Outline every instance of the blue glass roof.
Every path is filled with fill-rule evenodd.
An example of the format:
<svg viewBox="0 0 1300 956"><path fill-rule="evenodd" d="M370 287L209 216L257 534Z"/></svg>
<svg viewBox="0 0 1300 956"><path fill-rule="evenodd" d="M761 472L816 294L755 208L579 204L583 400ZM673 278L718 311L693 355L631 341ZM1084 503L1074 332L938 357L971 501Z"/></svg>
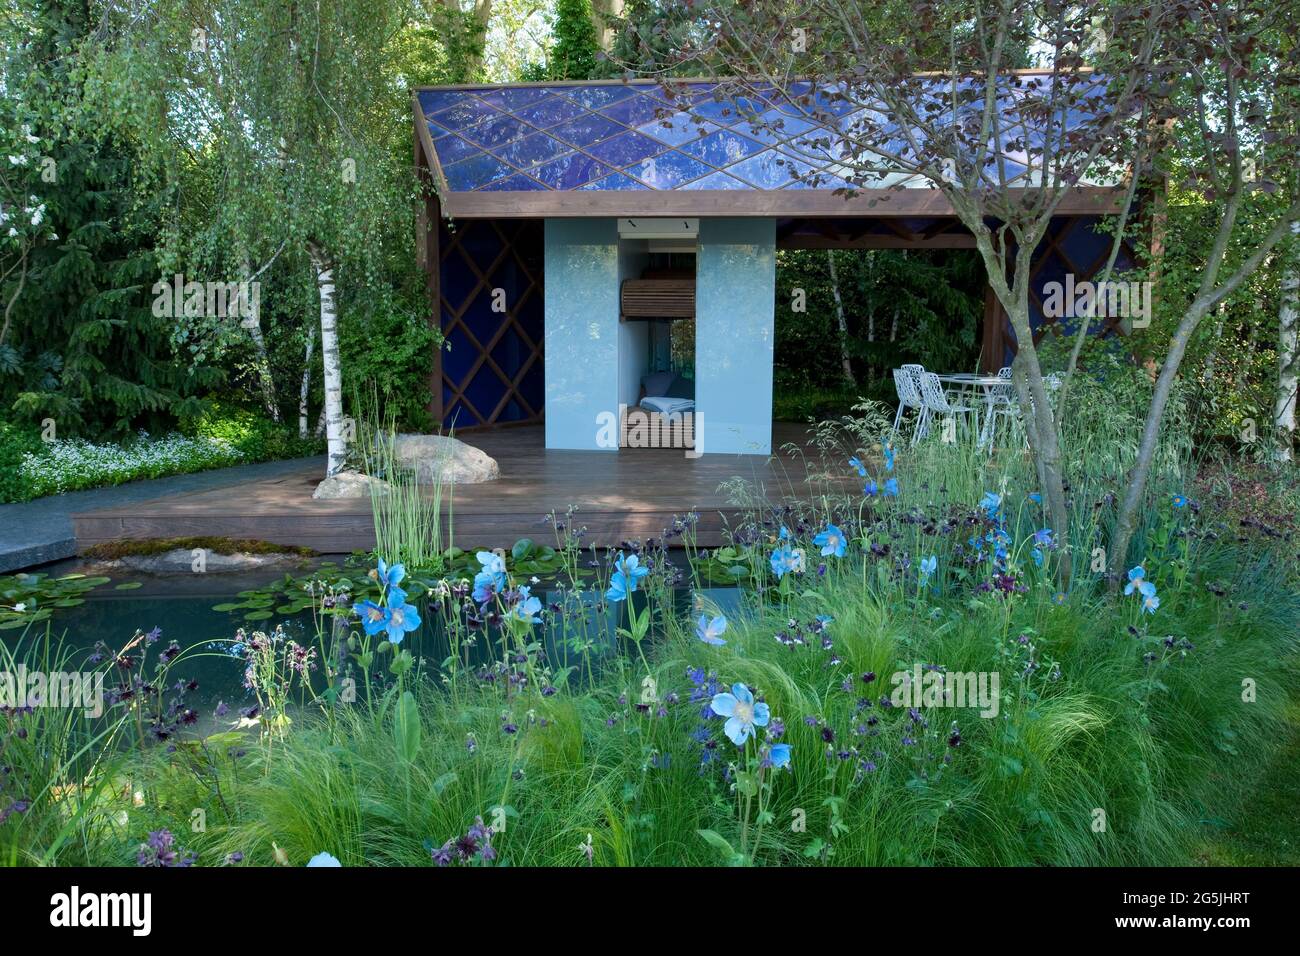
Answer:
<svg viewBox="0 0 1300 956"><path fill-rule="evenodd" d="M844 133L867 114L866 106L817 91L809 103L794 104L775 91L765 96L722 96L717 82L703 81L675 85L671 95L655 82L566 84L518 87L490 86L420 90L417 95L439 165L451 192L725 189L735 190L834 189L845 187ZM1041 135L1024 129L1023 118L1013 116L1017 86L1012 82L1000 95L1009 121L1021 124L1006 132L1002 173L1010 182L1025 173L1023 142L1034 142ZM907 174L880 167L881 187L905 180Z"/></svg>

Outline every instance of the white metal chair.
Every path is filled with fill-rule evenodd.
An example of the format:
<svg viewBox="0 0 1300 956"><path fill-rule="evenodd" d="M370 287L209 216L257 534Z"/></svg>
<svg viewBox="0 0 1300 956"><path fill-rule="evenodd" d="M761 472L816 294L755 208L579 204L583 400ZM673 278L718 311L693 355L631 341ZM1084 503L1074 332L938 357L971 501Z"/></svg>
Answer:
<svg viewBox="0 0 1300 956"><path fill-rule="evenodd" d="M946 394L938 377L933 373L924 372L920 377L921 393L927 419L937 416L954 418L968 414L973 417L972 434L980 434L980 417L978 407L952 403Z"/></svg>
<svg viewBox="0 0 1300 956"><path fill-rule="evenodd" d="M893 426L892 434L896 436L906 410L910 408L918 412L913 430L912 443L915 444L918 432L922 427L927 414L916 377L911 370L920 366L904 366L892 371L899 403Z"/></svg>
<svg viewBox="0 0 1300 956"><path fill-rule="evenodd" d="M986 414L980 436L980 446L986 445L991 456L995 444L999 417L1007 418L1013 423L1018 422L1018 409L1014 388L1011 383L1012 373L1010 366L1000 368L997 374L998 378L1004 380L1007 384L994 386L986 391Z"/></svg>

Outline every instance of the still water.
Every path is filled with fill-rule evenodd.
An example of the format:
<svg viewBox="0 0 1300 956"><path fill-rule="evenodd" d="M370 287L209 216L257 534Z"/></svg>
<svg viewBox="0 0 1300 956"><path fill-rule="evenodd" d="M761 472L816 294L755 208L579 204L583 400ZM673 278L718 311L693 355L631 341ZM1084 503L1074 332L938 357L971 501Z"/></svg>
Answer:
<svg viewBox="0 0 1300 956"><path fill-rule="evenodd" d="M255 701L243 684L243 662L230 653L238 628L271 632L279 624L288 638L308 647L320 646L311 611L245 624L242 611L215 611L213 606L238 600L237 593L283 579L284 570L251 572L164 575L118 572L113 582L129 580L142 584L137 590L114 592L111 585L88 593L85 604L56 613L50 631L74 652L74 662L101 640L114 652L123 648L137 631L162 630L144 674L148 677L159 650L175 641L184 651L169 672L168 681L195 680L199 686L187 696L188 705L201 713L205 726L220 702L233 713ZM585 661L598 664L619 653L636 655L615 633L620 623L626 625L626 612L621 604L598 609L589 606L563 620L548 614L536 629L548 660L555 667L583 665L584 657L574 646L577 634L589 644ZM426 672L436 671L451 651L437 613L429 613L427 600L420 600L421 627L407 636L402 646L420 660ZM739 607L740 593L735 587L679 588L673 589L673 614L691 618L702 612L733 614ZM470 668L489 663L495 631L479 636L467 659ZM544 581L532 588L548 607L563 600L564 592ZM40 569L53 576L84 570L72 561ZM382 657L373 672L382 681L387 660ZM633 595L639 610L643 595Z"/></svg>

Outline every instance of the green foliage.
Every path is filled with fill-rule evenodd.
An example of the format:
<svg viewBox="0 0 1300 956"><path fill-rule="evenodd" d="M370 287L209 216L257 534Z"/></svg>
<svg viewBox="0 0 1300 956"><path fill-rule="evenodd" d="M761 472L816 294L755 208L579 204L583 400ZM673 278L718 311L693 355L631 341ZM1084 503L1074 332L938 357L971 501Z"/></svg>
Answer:
<svg viewBox="0 0 1300 956"><path fill-rule="evenodd" d="M322 440L314 437L301 439L295 429L269 421L260 412L228 406L220 402L209 402L205 411L195 416L182 419L180 426L182 433L190 437L211 439L222 442L238 452L243 462L255 462L306 457L320 454L323 449Z"/></svg>
<svg viewBox="0 0 1300 956"><path fill-rule="evenodd" d="M596 73L599 48L595 27L592 20L592 0L555 0L552 27L553 44L548 54L546 68L546 78L557 80L575 80L592 78Z"/></svg>
<svg viewBox="0 0 1300 956"><path fill-rule="evenodd" d="M110 486L143 479L157 478L255 462L311 456L321 453L322 441L316 438L300 439L294 430L261 417L258 413L211 404L207 410L181 420L182 432L155 438L142 433L119 442L93 444L75 438L44 442L35 426L0 423L0 463L10 463L0 478L0 502L26 501L52 494Z"/></svg>
<svg viewBox="0 0 1300 956"><path fill-rule="evenodd" d="M888 401L895 399L890 370L906 362L920 362L928 368L956 371L975 370L979 360L977 336L982 311L983 271L974 253L963 251L846 250L833 252L848 331L847 344L857 386L846 387L841 368L840 339L826 250L800 250L779 252L776 295L775 402L780 408L786 392L807 394L808 382L815 383L813 392L830 392L824 396L809 396L796 410L823 408L840 411L846 407L835 393L840 390ZM801 297L805 311L795 311Z"/></svg>
<svg viewBox="0 0 1300 956"><path fill-rule="evenodd" d="M673 865L1163 865L1234 852L1224 835L1257 799L1260 779L1290 779L1277 765L1292 755L1300 584L1283 534L1239 534L1240 494L1207 495L1198 508L1172 508L1171 489L1198 495L1176 444L1173 467L1159 470L1140 530L1144 564L1163 601L1155 618L1142 616L1135 598L1111 594L1086 570L1068 595L1058 594L1050 562L1039 569L1026 553L1041 519L1027 462L934 441L897 453L898 499L806 502L781 518L793 529L817 529L841 507L874 510L852 518L850 554L791 584L740 594L719 648L694 636L695 611L679 619L665 598L671 569L657 558L635 609L618 605L618 623L629 610L655 621L654 637L579 669L558 665L562 647L583 640L584 614L563 615L547 634L526 625L469 631L465 648L452 639L447 659L402 672L349 705L335 693L290 695L274 702L275 722L131 752L130 770L145 804L108 798L101 812L126 826L92 831L77 846L57 845L36 816L31 853L63 861L122 862L147 831L163 827L182 834L203 865L219 865L237 850L251 864L269 864L280 850L296 866L325 849L348 865L431 865L430 852L481 817L503 827L491 840L503 863L518 865ZM381 592L367 561L311 573L227 606L266 620L316 608L320 660L334 660L332 640L363 644L349 607ZM704 723L718 760L707 760L699 739L701 700L691 700L696 669L752 688L784 724L791 769L760 775L735 762L743 759L713 720ZM1087 422L1098 442L1084 460L1066 464L1079 525L1072 547L1085 554L1126 452L1114 441L1143 405L1140 395ZM971 706L883 707L878 697L897 691L892 674L928 664L1001 677L996 719ZM991 486L1001 493L1011 572L1024 587L1005 594L978 588L989 567L968 552L972 526L984 528L974 504ZM410 569L401 586L450 637L456 615L449 589L480 566L473 554L448 552L446 581ZM872 440L884 426L875 406L862 406L857 426L842 429L845 447L823 449L836 467L854 450L882 477ZM767 583L769 543L741 530L716 557ZM521 539L505 557L513 585L524 582L553 551ZM604 592L607 581L571 575L551 592L578 606ZM1135 372L1124 365L1110 378L1081 380L1074 401L1093 406ZM1295 864L1295 839L1250 844L1255 862ZM934 589L917 586L916 558L937 555ZM189 833L186 816L196 807L207 812L206 832ZM834 651L808 635L821 614ZM470 646L496 663L461 669ZM67 771L31 763L29 772L67 780ZM1242 674L1256 680L1254 702L1243 702ZM1296 832L1279 801L1273 827ZM799 623L803 642L773 641ZM893 549L886 558L872 557L872 543ZM746 803L762 793L757 815Z"/></svg>
<svg viewBox="0 0 1300 956"><path fill-rule="evenodd" d="M515 734L502 733L503 692L486 684L440 691L423 684L385 721L354 707L295 726L271 754L250 754L250 767L218 776L226 806L162 754L150 771L162 807L208 806L209 832L192 838L202 863L213 864L237 849L258 865L270 862L274 839L298 866L324 847L348 864L429 865L428 851L504 802L519 811L493 843L510 865L582 866L582 843L592 833L596 865L712 865L739 842L734 804L715 764L700 773L700 748L692 739L700 705L685 702L687 666L716 671L724 683L741 679L764 695L793 749L793 768L774 777L770 824L755 854L768 865L1146 865L1186 862L1207 830L1203 819L1238 819L1237 809L1275 753L1286 676L1275 669L1297 610L1294 596L1247 614L1197 588L1186 588L1161 622L1161 632L1194 636L1195 651L1160 666L1157 687L1141 657L1147 645L1124 636L1122 607L1089 597L1056 607L1046 593L1029 595L1008 613L999 600L935 603L923 620L862 594L861 579L850 572L755 618L732 619L725 649L706 649L686 630L673 629L650 657L659 692L683 695L664 717L643 716L615 700L640 678L618 667L590 688L526 700L532 716ZM838 748L853 745L858 686L845 692L827 678L825 654L812 647L785 648L770 637L790 619L807 621L827 613L845 677L878 672L883 694L901 663L940 661L953 670L1004 672L1000 718L982 721L973 711L923 710L930 731L908 731L905 712L882 712L873 773L855 780L852 763L826 757L822 727L833 729ZM1226 549L1205 559L1204 572L1231 581L1235 599L1252 605L1279 582ZM1032 683L1014 678L1019 636L1028 633L1044 672ZM1261 674L1258 704L1241 705L1240 674ZM1273 845L1269 862L1295 863L1294 847ZM1107 831L1093 830L1097 807L1107 810ZM949 743L952 720L960 724L960 746ZM438 794L437 800L410 800L407 792ZM1048 680L1048 661L1059 665L1060 679ZM725 760L730 746L713 727ZM791 828L801 809L807 829Z"/></svg>
<svg viewBox="0 0 1300 956"><path fill-rule="evenodd" d="M39 453L44 450L39 428L33 425L0 421L0 502L9 502L25 500L30 496L30 483L20 475L20 467L25 455Z"/></svg>
<svg viewBox="0 0 1300 956"><path fill-rule="evenodd" d="M359 310L340 325L340 346L346 377L377 398L399 431L429 431L435 426L428 412L431 400L430 385L434 352L440 341L439 333L417 311L395 308L387 310ZM362 416L361 409L353 409L354 415Z"/></svg>
<svg viewBox="0 0 1300 956"><path fill-rule="evenodd" d="M137 176L140 152L131 140L108 132L82 111L81 84L70 49L83 40L92 25L81 4L54 3L30 6L27 19L5 17L4 30L18 30L22 36L6 35L6 108L16 111L0 127L24 122L37 142L24 146L33 154L23 166L5 164L5 204L13 194L38 196L48 229L23 249L1 248L4 300L13 307L0 354L0 406L26 420L55 419L61 435L122 435L137 427L159 430L180 414L196 409L196 394L221 382L222 372L202 362L189 361L172 346L170 320L153 315L148 291L159 274L153 250L152 221L164 213L163 196L142 189Z"/></svg>

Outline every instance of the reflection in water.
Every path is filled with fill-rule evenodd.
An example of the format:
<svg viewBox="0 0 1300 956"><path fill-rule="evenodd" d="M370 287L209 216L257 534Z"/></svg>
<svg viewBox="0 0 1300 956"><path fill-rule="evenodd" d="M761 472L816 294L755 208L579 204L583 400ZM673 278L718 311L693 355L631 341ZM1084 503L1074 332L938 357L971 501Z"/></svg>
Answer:
<svg viewBox="0 0 1300 956"><path fill-rule="evenodd" d="M182 680L197 682L197 688L186 696L186 704L199 713L200 723L193 728L200 733L218 729L212 713L223 702L230 713L220 726L227 727L240 710L256 702L243 683L243 661L233 653L235 636L243 621L238 612L214 612L213 606L233 599L229 592L211 592L213 577L205 578L201 595L175 593L190 579L150 583L140 591L91 597L84 605L62 611L54 618L52 633L74 651L74 665L101 640L113 651L120 650L136 632L159 627L162 633L158 648L177 641L183 652L168 672L169 685ZM556 668L571 667L596 671L618 653L634 657L637 651L615 633L620 623L626 625L626 608L589 595L581 611L548 614L537 630L548 662ZM440 613L423 597L419 601L422 624L401 646L416 657L424 674L435 674L445 666L454 651ZM741 597L737 588L672 589L673 615L694 618L706 606L712 613L735 614ZM485 626L475 631L472 643L458 642L460 669L473 672L500 657L499 632ZM292 615L278 615L244 629L270 632L281 625L286 638L313 649L321 644L310 611ZM378 655L372 670L372 687L381 688L393 680L387 672L388 655ZM548 609L564 605L568 591L534 589ZM645 593L632 595L636 610L644 608ZM150 677L157 653L151 653L145 677ZM317 672L314 689L323 691L324 678ZM350 629L360 632L354 618Z"/></svg>

